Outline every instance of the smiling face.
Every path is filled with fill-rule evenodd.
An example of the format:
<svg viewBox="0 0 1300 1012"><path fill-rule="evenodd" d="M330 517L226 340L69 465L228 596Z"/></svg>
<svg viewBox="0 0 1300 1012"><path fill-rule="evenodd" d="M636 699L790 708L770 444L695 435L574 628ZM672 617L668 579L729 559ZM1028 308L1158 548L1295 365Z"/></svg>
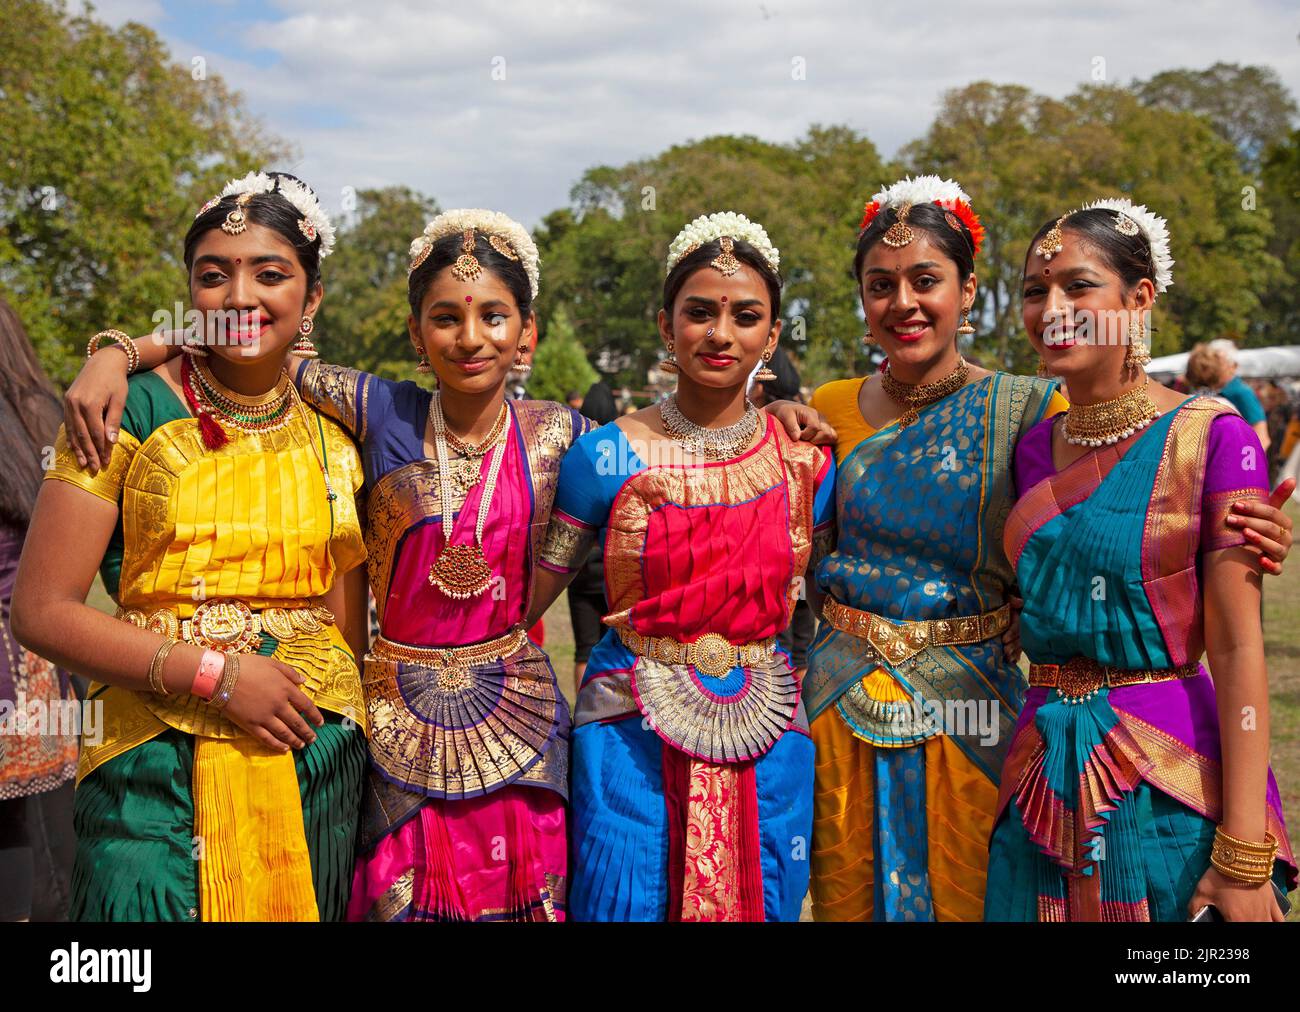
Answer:
<svg viewBox="0 0 1300 1012"><path fill-rule="evenodd" d="M319 283L308 291L306 274L293 247L273 229L250 222L243 233L232 236L215 227L197 241L190 271L191 305L203 314L209 353L237 364L248 364L283 355L297 336L301 318L314 315L324 293Z"/></svg>
<svg viewBox="0 0 1300 1012"><path fill-rule="evenodd" d="M504 387L522 340L531 346L535 331L535 314L522 317L510 288L490 270L483 270L473 281L460 281L453 276L450 268L444 268L435 275L421 301L419 318L408 317L408 333L417 353L424 351L442 387L466 393L483 393Z"/></svg>
<svg viewBox="0 0 1300 1012"><path fill-rule="evenodd" d="M1104 257L1076 233L1067 228L1062 230L1062 249L1048 260L1036 252L1036 243L1026 263L1023 287L1023 321L1031 343L1052 373L1065 379L1086 374L1122 376L1130 326L1136 323L1143 326L1155 294L1151 280L1144 279L1127 291L1122 278L1108 265Z"/></svg>
<svg viewBox="0 0 1300 1012"><path fill-rule="evenodd" d="M743 264L735 273L728 277L712 267L701 267L686 278L673 302L671 319L664 309L658 315L661 337L666 345L671 341L681 374L702 385L721 388L744 384L765 351L776 348L782 321L774 320L770 294L763 276L750 266Z"/></svg>
<svg viewBox="0 0 1300 1012"><path fill-rule="evenodd" d="M869 329L893 364L903 363L921 370L951 353L963 309L973 302L976 286L974 274L961 283L957 265L918 228L915 240L902 248L892 248L882 241L876 242L867 252L862 263L860 281L862 299Z"/></svg>

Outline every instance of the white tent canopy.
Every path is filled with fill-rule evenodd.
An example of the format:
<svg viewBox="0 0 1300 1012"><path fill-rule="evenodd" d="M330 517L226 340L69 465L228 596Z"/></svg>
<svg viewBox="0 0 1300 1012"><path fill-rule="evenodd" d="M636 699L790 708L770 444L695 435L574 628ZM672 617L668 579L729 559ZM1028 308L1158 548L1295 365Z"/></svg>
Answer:
<svg viewBox="0 0 1300 1012"><path fill-rule="evenodd" d="M1238 375L1244 378L1283 377L1300 377L1300 345L1239 349L1237 353ZM1154 375L1184 375L1189 354L1185 352L1153 359L1146 367L1147 372Z"/></svg>

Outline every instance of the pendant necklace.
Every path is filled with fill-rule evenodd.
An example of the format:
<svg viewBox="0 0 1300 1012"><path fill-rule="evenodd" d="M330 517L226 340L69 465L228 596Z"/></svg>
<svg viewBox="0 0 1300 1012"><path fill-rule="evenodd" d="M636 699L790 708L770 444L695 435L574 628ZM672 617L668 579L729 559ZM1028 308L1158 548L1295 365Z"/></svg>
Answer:
<svg viewBox="0 0 1300 1012"><path fill-rule="evenodd" d="M439 394L434 393L430 407L430 417L435 439L435 451L438 465L441 509L441 526L444 533L444 543L428 574L429 583L451 599L464 600L481 595L491 586L493 575L482 548L484 527L492 502L506 448L505 425L501 422L507 407L502 405L503 414L493 428L497 440L493 446L487 439L478 449L491 446L488 473L481 494L474 531L474 542L466 544L452 544L456 525L453 514L451 485L452 479L447 429Z"/></svg>

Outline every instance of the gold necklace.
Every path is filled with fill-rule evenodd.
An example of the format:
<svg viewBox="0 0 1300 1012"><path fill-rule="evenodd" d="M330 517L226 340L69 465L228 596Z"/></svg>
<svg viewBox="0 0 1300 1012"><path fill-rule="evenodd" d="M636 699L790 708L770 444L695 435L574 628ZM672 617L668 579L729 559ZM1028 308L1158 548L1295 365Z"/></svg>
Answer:
<svg viewBox="0 0 1300 1012"><path fill-rule="evenodd" d="M969 364L960 356L959 363L953 371L939 380L923 384L909 384L896 379L889 369L880 374L882 389L890 399L904 405L906 409L898 421L900 430L918 420L918 410L951 395L965 385L969 374Z"/></svg>
<svg viewBox="0 0 1300 1012"><path fill-rule="evenodd" d="M1089 405L1071 403L1065 414L1064 438L1069 444L1093 448L1118 443L1150 425L1161 413L1147 391L1150 382L1148 377L1143 384L1109 400Z"/></svg>
<svg viewBox="0 0 1300 1012"><path fill-rule="evenodd" d="M494 495L505 452L505 440L499 437L490 460L486 483L481 493L472 544L452 545L455 528L451 492L451 465L447 439L447 429L439 394L435 392L430 405L430 419L435 439L435 450L439 471L441 515L440 522L444 537L443 547L428 572L428 582L449 598L463 600L479 596L491 586L493 575L482 548L484 528Z"/></svg>
<svg viewBox="0 0 1300 1012"><path fill-rule="evenodd" d="M246 433L253 433L273 431L285 426L291 418L292 396L292 384L286 374L282 373L274 387L265 393L253 396L242 395L222 384L203 361L192 360L193 376L196 381L193 386L196 398L213 417L221 423Z"/></svg>
<svg viewBox="0 0 1300 1012"><path fill-rule="evenodd" d="M487 437L479 444L471 444L459 438L449 428L445 429L445 437L450 448L460 454L459 458L452 460L449 465L452 478L461 495L465 496L478 482L481 476L481 460L500 440L505 429L508 417L508 412L503 400L500 412Z"/></svg>
<svg viewBox="0 0 1300 1012"><path fill-rule="evenodd" d="M711 460L724 460L736 458L747 448L757 429L760 413L747 400L744 413L739 421L729 426L718 428L709 428L693 422L682 413L677 403L677 393L660 403L661 417L666 433L693 455L703 456Z"/></svg>

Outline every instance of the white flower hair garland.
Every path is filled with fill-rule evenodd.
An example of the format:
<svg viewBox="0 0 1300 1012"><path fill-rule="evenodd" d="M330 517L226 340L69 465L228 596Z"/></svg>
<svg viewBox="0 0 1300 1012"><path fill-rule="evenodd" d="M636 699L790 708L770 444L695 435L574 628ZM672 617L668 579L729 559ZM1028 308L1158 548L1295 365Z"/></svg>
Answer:
<svg viewBox="0 0 1300 1012"><path fill-rule="evenodd" d="M241 178L229 181L217 196L210 200L201 207L196 217L204 213L226 197L248 194L260 194L278 191L301 215L299 227L305 237L310 241L320 238L318 257L322 260L332 252L335 242L335 232L332 224L315 194L303 184L295 180L283 177L274 177L264 172L254 171Z"/></svg>
<svg viewBox="0 0 1300 1012"><path fill-rule="evenodd" d="M775 272L779 267L779 250L773 246L763 226L736 212L726 211L700 216L683 228L669 246L665 272L669 274L680 260L705 244L725 236L745 241L762 255Z"/></svg>
<svg viewBox="0 0 1300 1012"><path fill-rule="evenodd" d="M1158 293L1164 293L1173 283L1172 269L1175 263L1170 252L1170 236L1167 220L1154 214L1144 205L1136 205L1127 198L1106 198L1084 205L1082 210L1097 209L1108 209L1117 213L1116 229L1123 234L1136 234L1131 225L1126 225L1126 219L1142 232L1150 248L1154 267L1154 285Z"/></svg>
<svg viewBox="0 0 1300 1012"><path fill-rule="evenodd" d="M422 233L413 240L409 249L410 263L408 274L420 266L437 240L445 236L470 230L504 240L520 262L529 281L532 298L536 300L540 282L540 257L533 239L521 225L503 213L484 209L456 209L439 214L428 223ZM495 242L491 244L506 256L511 254L501 251Z"/></svg>

